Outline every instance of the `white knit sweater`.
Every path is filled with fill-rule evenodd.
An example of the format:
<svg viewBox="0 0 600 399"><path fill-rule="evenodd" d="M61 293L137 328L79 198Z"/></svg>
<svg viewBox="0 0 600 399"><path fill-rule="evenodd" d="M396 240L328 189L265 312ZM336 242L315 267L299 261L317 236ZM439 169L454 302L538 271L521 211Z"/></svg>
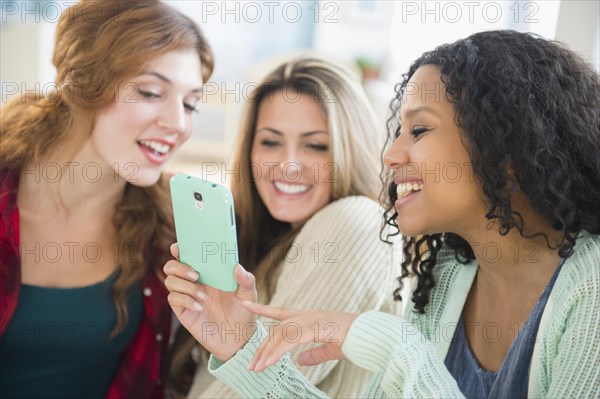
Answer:
<svg viewBox="0 0 600 399"><path fill-rule="evenodd" d="M379 240L382 220L382 210L376 202L361 196L345 197L328 205L313 216L304 226L296 238L284 261L275 292L269 304L274 306L307 310L314 309L360 313L370 310L376 310L399 314L399 308L391 297L396 286L395 279L400 273L400 261L401 247L398 236L393 237L393 246ZM307 379L331 397L342 398L356 398L363 392L371 376L370 372L349 362L330 361L315 367L299 367ZM229 387L209 374L206 365L200 364L188 398L212 398L239 397ZM307 346L291 353L293 359Z"/></svg>

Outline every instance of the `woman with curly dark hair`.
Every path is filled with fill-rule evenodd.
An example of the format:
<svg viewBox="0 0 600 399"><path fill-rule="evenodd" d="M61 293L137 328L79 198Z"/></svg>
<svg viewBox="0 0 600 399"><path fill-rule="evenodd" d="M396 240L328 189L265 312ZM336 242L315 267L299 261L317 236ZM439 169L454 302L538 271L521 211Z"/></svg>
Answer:
<svg viewBox="0 0 600 399"><path fill-rule="evenodd" d="M411 272L418 278L404 319L376 312L357 314L278 309L256 304L252 277L238 270L240 288L236 294L218 299L221 308L209 304L217 298L210 294L197 320L251 323L253 337L221 344L220 337L202 337L199 321L191 322L192 307L183 301L197 291L209 292L209 287L181 283L175 288L173 275L183 277L186 269L174 260L165 265L171 305L186 327L214 354L208 368L244 396L293 397L323 397L323 393L304 381L284 354L299 343L320 342L325 345L304 352L298 360L304 364L317 364L327 360L345 358L375 373L363 396L368 397L597 397L600 387L597 371L600 367L600 194L600 81L595 69L562 45L532 35L510 31L481 32L425 54L412 64L392 103L395 116L390 122L396 137L383 158L390 171L387 223L398 227L405 237L402 283ZM270 328L268 340L254 313L280 320L278 327ZM289 336L292 324L298 336Z"/></svg>

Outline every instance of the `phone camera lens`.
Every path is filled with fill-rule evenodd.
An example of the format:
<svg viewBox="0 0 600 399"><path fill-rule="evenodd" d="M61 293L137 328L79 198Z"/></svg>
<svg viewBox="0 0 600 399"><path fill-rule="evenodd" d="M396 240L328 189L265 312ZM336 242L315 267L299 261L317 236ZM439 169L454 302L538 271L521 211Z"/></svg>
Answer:
<svg viewBox="0 0 600 399"><path fill-rule="evenodd" d="M198 201L202 201L202 195L198 192L194 192L194 198Z"/></svg>

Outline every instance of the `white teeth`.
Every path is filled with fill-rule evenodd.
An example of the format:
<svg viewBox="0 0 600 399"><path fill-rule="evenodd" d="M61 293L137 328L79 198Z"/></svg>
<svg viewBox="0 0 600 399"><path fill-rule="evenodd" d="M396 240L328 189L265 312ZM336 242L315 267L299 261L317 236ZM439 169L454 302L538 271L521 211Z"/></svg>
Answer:
<svg viewBox="0 0 600 399"><path fill-rule="evenodd" d="M402 198L407 196L411 194L413 192L419 191L423 189L423 183L418 183L414 182L416 183L406 183L398 184L396 189L397 195L398 198Z"/></svg>
<svg viewBox="0 0 600 399"><path fill-rule="evenodd" d="M147 140L140 140L140 143L147 147L148 147L157 152L161 154L165 154L170 150L171 146L167 144L160 143L155 141Z"/></svg>
<svg viewBox="0 0 600 399"><path fill-rule="evenodd" d="M291 184L287 184L282 182L276 181L275 180L274 184L276 188L286 194L296 194L306 192L310 187L309 185Z"/></svg>

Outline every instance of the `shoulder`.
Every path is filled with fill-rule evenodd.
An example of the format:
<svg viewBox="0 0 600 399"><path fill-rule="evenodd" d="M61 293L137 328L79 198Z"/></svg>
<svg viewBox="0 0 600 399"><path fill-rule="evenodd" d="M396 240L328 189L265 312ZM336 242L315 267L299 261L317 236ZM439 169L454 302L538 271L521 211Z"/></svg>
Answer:
<svg viewBox="0 0 600 399"><path fill-rule="evenodd" d="M576 244L572 258L573 263L580 265L596 274L597 274L600 269L600 235L596 234L592 234L585 232L581 232L576 240Z"/></svg>
<svg viewBox="0 0 600 399"><path fill-rule="evenodd" d="M389 309L396 277L399 273L400 262L394 260L398 247L395 240L390 240L393 244L384 242L380 237L380 232L383 221L378 203L365 197L345 197L326 206L308 220L301 229L288 251L281 267L281 273L278 278L276 291L270 304L285 307L291 303L294 307L334 309L348 311L363 311L369 309Z"/></svg>
<svg viewBox="0 0 600 399"><path fill-rule="evenodd" d="M400 235L387 237L387 228L382 231L383 221L383 210L378 203L364 196L352 196L340 199L326 206L309 219L294 240L297 247L312 249L316 248L332 255L338 267L342 268L351 267L357 273L361 268L372 274L383 269L393 271L394 277L399 271L401 254Z"/></svg>
<svg viewBox="0 0 600 399"><path fill-rule="evenodd" d="M544 343L550 344L544 348L549 349L548 354L556 356L556 341L568 333L575 341L583 343L588 339L598 340L594 338L595 333L599 339L600 335L593 332L600 331L600 236L583 233L578 236L574 253L566 259L558 276L547 303L540 330L544 331Z"/></svg>
<svg viewBox="0 0 600 399"><path fill-rule="evenodd" d="M336 230L350 229L355 230L365 229L372 230L374 226L377 230L383 223L383 216L382 209L377 202L363 196L349 196L335 201L329 204L320 210L307 221L301 230L318 230L327 227L335 227Z"/></svg>
<svg viewBox="0 0 600 399"><path fill-rule="evenodd" d="M346 196L348 197L341 198L328 204L313 216L314 217L330 214L346 212L375 212L379 213L381 209L380 205L376 201L364 196Z"/></svg>
<svg viewBox="0 0 600 399"><path fill-rule="evenodd" d="M537 357L541 368L536 372L541 375L545 373L557 378L565 378L566 374L574 372L576 367L580 367L582 373L589 369L584 364L597 364L600 359L595 348L600 337L600 235L594 235L584 232L578 236L574 252L564 263L547 302L540 324L541 343ZM560 371L556 374L552 368L559 362ZM550 383L553 379L546 379L546 384ZM569 380L573 376L567 376Z"/></svg>
<svg viewBox="0 0 600 399"><path fill-rule="evenodd" d="M580 300L588 301L595 299L600 302L600 296L592 294L600 292L600 235L583 232L578 236L573 254L566 259L555 285L558 297L564 302L568 301L567 296L572 298L581 296Z"/></svg>
<svg viewBox="0 0 600 399"><path fill-rule="evenodd" d="M340 199L329 204L314 215L305 223L295 240L299 243L314 242L333 242L342 249L349 252L371 250L376 251L392 246L381 239L387 237L387 225L382 234L383 218L383 210L378 203L364 196L352 196ZM398 235L387 240L396 244Z"/></svg>

